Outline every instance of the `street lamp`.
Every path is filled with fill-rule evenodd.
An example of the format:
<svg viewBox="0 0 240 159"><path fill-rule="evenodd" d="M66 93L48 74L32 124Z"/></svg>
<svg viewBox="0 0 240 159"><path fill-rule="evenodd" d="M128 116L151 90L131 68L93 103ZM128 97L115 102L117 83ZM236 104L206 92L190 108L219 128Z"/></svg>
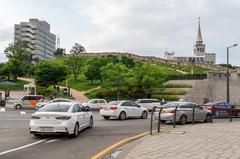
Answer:
<svg viewBox="0 0 240 159"><path fill-rule="evenodd" d="M229 49L233 47L235 47L239 44L234 44L234 45L227 47L227 103L231 102L230 101L229 92Z"/></svg>

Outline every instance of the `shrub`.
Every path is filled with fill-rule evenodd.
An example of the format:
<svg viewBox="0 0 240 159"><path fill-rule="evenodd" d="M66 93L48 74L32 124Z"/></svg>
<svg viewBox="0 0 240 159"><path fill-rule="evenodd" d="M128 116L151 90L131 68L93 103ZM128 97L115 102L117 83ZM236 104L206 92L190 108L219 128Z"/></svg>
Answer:
<svg viewBox="0 0 240 159"><path fill-rule="evenodd" d="M186 84L174 84L168 83L170 84L164 84L164 87L167 88L192 88L192 85Z"/></svg>

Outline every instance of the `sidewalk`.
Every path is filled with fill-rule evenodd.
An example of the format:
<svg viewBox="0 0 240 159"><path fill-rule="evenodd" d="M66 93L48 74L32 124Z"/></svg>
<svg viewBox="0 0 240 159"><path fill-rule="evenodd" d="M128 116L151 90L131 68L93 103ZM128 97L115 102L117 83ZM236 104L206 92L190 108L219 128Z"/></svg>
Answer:
<svg viewBox="0 0 240 159"><path fill-rule="evenodd" d="M178 134L169 133L164 132L153 136L147 136L141 139L140 138L141 142L136 145L127 155L124 159L188 159L186 158L193 159L240 159L240 121L234 121L230 124L228 120L223 120L222 122L214 123L201 123L193 125L189 124L183 126L179 125L176 129L172 129L169 131L186 132L182 134L178 133Z"/></svg>

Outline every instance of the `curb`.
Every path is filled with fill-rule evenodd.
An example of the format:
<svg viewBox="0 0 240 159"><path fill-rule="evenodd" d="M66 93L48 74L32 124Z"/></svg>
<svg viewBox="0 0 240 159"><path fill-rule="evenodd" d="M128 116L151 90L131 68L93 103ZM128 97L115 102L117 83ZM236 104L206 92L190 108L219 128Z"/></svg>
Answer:
<svg viewBox="0 0 240 159"><path fill-rule="evenodd" d="M100 159L104 157L111 152L116 149L132 141L136 140L145 136L149 134L149 132L145 132L141 133L135 136L126 138L126 139L121 140L105 149L101 151L92 157L90 158L93 159Z"/></svg>

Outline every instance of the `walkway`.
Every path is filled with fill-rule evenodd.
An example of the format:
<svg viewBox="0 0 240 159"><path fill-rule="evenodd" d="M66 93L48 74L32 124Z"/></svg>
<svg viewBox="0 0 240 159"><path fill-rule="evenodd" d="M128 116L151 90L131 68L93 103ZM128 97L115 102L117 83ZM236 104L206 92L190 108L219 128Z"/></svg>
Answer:
<svg viewBox="0 0 240 159"><path fill-rule="evenodd" d="M139 144L131 150L129 154L124 159L166 159L184 159L188 158L195 159L240 159L240 144L239 139L240 121L235 121L230 124L228 120L223 120L223 122L217 123L208 123L191 125L179 126L175 129L170 131L176 131L181 133L161 133L157 135L153 136L147 136L141 140Z"/></svg>

